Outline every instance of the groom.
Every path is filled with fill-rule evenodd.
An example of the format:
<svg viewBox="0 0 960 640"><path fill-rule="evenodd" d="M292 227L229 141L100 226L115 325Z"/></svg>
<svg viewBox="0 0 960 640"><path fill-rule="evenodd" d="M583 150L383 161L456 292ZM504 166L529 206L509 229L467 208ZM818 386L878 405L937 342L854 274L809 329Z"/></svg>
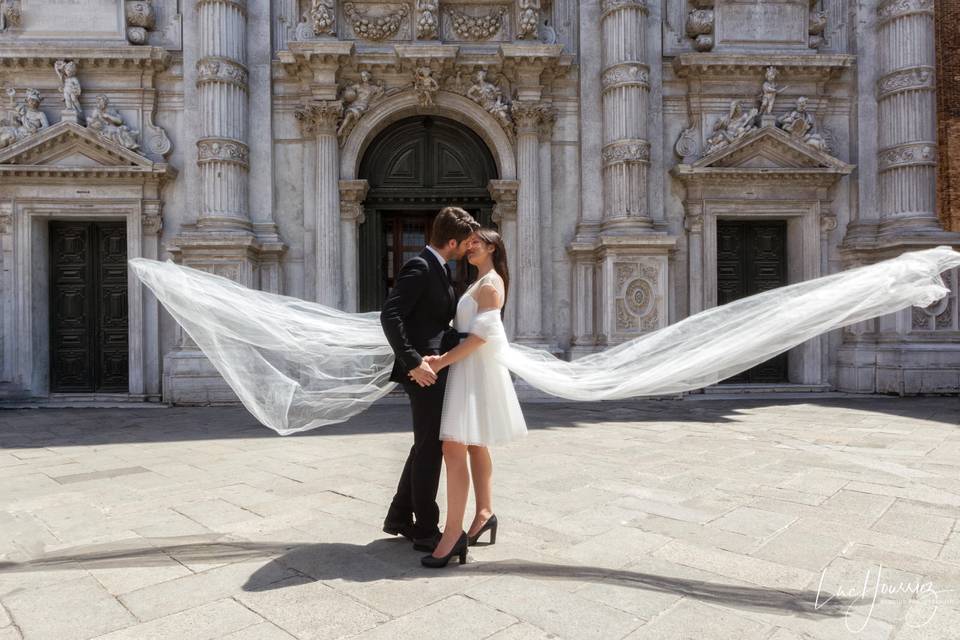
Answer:
<svg viewBox="0 0 960 640"><path fill-rule="evenodd" d="M381 311L381 325L396 357L391 380L401 384L409 397L413 416L414 443L409 453L383 527L386 533L406 536L418 550L433 551L439 536L439 508L436 501L442 463L442 447L439 434L447 370L435 374L421 356L442 354L459 343L458 333L449 326L456 312L456 300L448 261L461 259L466 252L469 238L480 226L465 210L455 207L445 207L434 219L429 243L419 255L405 263L398 274Z"/></svg>

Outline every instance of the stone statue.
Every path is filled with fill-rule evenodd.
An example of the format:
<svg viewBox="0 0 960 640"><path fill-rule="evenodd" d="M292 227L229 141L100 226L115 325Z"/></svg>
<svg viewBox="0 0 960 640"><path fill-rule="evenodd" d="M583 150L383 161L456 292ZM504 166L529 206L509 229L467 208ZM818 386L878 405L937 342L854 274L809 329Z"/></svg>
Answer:
<svg viewBox="0 0 960 640"><path fill-rule="evenodd" d="M467 97L477 103L494 116L501 125L509 131L512 127L509 104L503 100L503 92L495 85L486 80L486 70L480 69L475 72L474 83L467 91Z"/></svg>
<svg viewBox="0 0 960 640"><path fill-rule="evenodd" d="M65 105L65 111L73 112L79 117L82 113L82 111L79 100L82 91L79 80L76 76L77 68L75 61L57 60L54 67L60 81L60 85Z"/></svg>
<svg viewBox="0 0 960 640"><path fill-rule="evenodd" d="M778 74L774 66L769 66L766 70L766 79L762 84L760 109L759 110L761 115L768 115L772 114L777 95L786 89L787 87L778 88L775 81Z"/></svg>
<svg viewBox="0 0 960 640"><path fill-rule="evenodd" d="M87 128L97 131L100 138L134 151L139 150L139 144L134 137L139 133L125 125L119 113L114 110L109 109L109 100L104 94L96 97L96 108L88 120Z"/></svg>
<svg viewBox="0 0 960 640"><path fill-rule="evenodd" d="M818 150L826 152L828 146L825 139L815 131L815 118L807 109L808 98L802 96L797 99L795 109L777 119L777 125L793 137L800 140Z"/></svg>
<svg viewBox="0 0 960 640"><path fill-rule="evenodd" d="M439 90L439 84L436 79L432 76L432 69L427 66L416 67L414 75L414 88L417 93L419 105L425 107L433 106L434 102L434 97Z"/></svg>
<svg viewBox="0 0 960 640"><path fill-rule="evenodd" d="M345 111L343 120L338 130L338 136L342 137L347 134L369 108L372 102L380 98L384 93L384 87L379 83L372 82L370 72L362 70L360 81L346 86L343 91L343 97L345 104Z"/></svg>
<svg viewBox="0 0 960 640"><path fill-rule="evenodd" d="M709 154L737 140L756 128L755 121L759 111L755 106L748 111L744 111L741 102L737 100L732 100L730 106L729 113L714 124L711 135L707 140L707 146L706 153Z"/></svg>
<svg viewBox="0 0 960 640"><path fill-rule="evenodd" d="M15 90L10 88L7 92L8 99L13 112L9 115L7 125L0 127L0 149L20 141L32 135L41 129L49 126L46 116L39 108L41 98L38 91L34 89L27 89L24 105L14 105L15 99Z"/></svg>

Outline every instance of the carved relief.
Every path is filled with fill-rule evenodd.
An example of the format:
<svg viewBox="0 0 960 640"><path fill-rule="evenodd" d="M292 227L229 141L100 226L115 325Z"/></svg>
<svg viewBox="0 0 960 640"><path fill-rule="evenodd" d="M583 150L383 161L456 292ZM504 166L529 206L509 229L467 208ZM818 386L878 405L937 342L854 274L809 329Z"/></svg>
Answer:
<svg viewBox="0 0 960 640"><path fill-rule="evenodd" d="M466 92L466 96L478 104L496 118L503 128L510 134L513 130L513 123L510 104L505 100L503 92L500 88L487 80L487 71L479 68L474 75L474 82Z"/></svg>
<svg viewBox="0 0 960 640"><path fill-rule="evenodd" d="M11 88L6 91L8 102L6 113L0 123L0 149L25 139L49 125L46 115L39 108L42 99L37 89L27 89L24 103L19 105L15 103L16 90Z"/></svg>
<svg viewBox="0 0 960 640"><path fill-rule="evenodd" d="M0 32L5 31L9 26L21 26L21 9L19 0L0 2Z"/></svg>
<svg viewBox="0 0 960 640"><path fill-rule="evenodd" d="M649 330L657 328L659 320L656 289L659 278L659 271L655 266L631 263L616 263L617 292L616 307L617 312L616 329L622 332L634 330Z"/></svg>
<svg viewBox="0 0 960 640"><path fill-rule="evenodd" d="M602 160L604 166L626 162L649 162L650 147L649 143L642 141L629 141L627 142L616 142L604 147L602 151Z"/></svg>
<svg viewBox="0 0 960 640"><path fill-rule="evenodd" d="M417 0L417 13L416 24L417 38L423 40L432 40L438 38L439 20L439 4L438 0Z"/></svg>
<svg viewBox="0 0 960 640"><path fill-rule="evenodd" d="M934 0L889 0L882 2L878 10L878 16L883 21L889 20L913 13L934 13Z"/></svg>
<svg viewBox="0 0 960 640"><path fill-rule="evenodd" d="M602 86L604 90L619 86L624 86L631 85L649 87L649 72L647 68L636 65L618 65L607 69L603 72L602 79Z"/></svg>
<svg viewBox="0 0 960 640"><path fill-rule="evenodd" d="M172 144L164 129L154 123L154 119L156 116L156 103L155 101L145 124L144 129L143 138L148 148L153 152L161 156L166 156L172 150Z"/></svg>
<svg viewBox="0 0 960 640"><path fill-rule="evenodd" d="M740 100L731 100L729 113L715 122L711 134L706 141L707 145L706 154L710 154L737 140L753 130L757 128L755 121L759 111L756 107L752 108L748 111L744 110Z"/></svg>
<svg viewBox="0 0 960 640"><path fill-rule="evenodd" d="M135 137L140 132L131 129L123 123L122 117L114 110L109 109L109 101L106 95L99 95L96 99L96 107L87 122L87 127L97 132L100 138L112 143L134 151L139 150L140 146Z"/></svg>
<svg viewBox="0 0 960 640"><path fill-rule="evenodd" d="M878 171L884 171L901 166L918 165L934 165L937 161L937 150L936 146L924 143L912 143L881 151L878 158Z"/></svg>
<svg viewBox="0 0 960 640"><path fill-rule="evenodd" d="M414 71L414 89L417 94L419 104L423 107L429 107L434 105L434 97L440 89L439 84L432 74L432 69L427 66L419 66Z"/></svg>
<svg viewBox="0 0 960 640"><path fill-rule="evenodd" d="M230 82L242 86L247 86L248 80L248 75L246 69L241 65L228 59L210 59L206 58L197 62L198 77L197 82L200 83L214 81Z"/></svg>
<svg viewBox="0 0 960 640"><path fill-rule="evenodd" d="M933 89L935 81L935 73L933 68L921 67L896 71L881 78L877 83L878 99L898 91L909 90Z"/></svg>
<svg viewBox="0 0 960 640"><path fill-rule="evenodd" d="M807 109L807 98L802 96L797 99L795 109L777 118L777 125L793 137L801 140L815 149L826 152L827 144L823 137L816 131L814 116Z"/></svg>
<svg viewBox="0 0 960 640"><path fill-rule="evenodd" d="M451 30L461 39L477 41L482 40L489 40L498 34L503 26L504 18L508 10L504 7L499 7L479 15L471 15L463 11L452 8L448 9Z"/></svg>
<svg viewBox="0 0 960 640"><path fill-rule="evenodd" d="M677 156L681 158L683 162L687 163L696 158L699 149L697 131L695 127L688 127L683 130L677 140L674 146L674 150Z"/></svg>
<svg viewBox="0 0 960 640"><path fill-rule="evenodd" d="M343 5L345 15L350 22L355 36L359 38L376 41L387 40L396 34L402 27L409 10L407 4L377 6L377 9L370 9L360 10L354 2L348 2ZM387 11L377 16L373 11Z"/></svg>
<svg viewBox="0 0 960 640"><path fill-rule="evenodd" d="M156 20L156 14L151 0L135 0L125 2L126 32L127 39L130 43L139 45L146 44L148 39L148 31L154 28Z"/></svg>
<svg viewBox="0 0 960 640"><path fill-rule="evenodd" d="M317 36L336 35L336 16L334 0L310 0L310 5L303 13L296 29L296 36L298 40L308 40Z"/></svg>
<svg viewBox="0 0 960 640"><path fill-rule="evenodd" d="M144 235L155 235L159 234L163 227L161 214L157 213L146 213L141 216L141 223Z"/></svg>
<svg viewBox="0 0 960 640"><path fill-rule="evenodd" d="M59 80L60 89L62 94L65 106L64 113L72 113L74 121L79 121L82 116L82 111L79 100L82 90L79 80L76 76L77 72L77 66L75 61L62 59L55 62L54 68Z"/></svg>
<svg viewBox="0 0 960 640"><path fill-rule="evenodd" d="M360 81L345 86L342 91L342 99L345 106L343 120L336 134L343 140L349 133L370 106L384 95L384 87L382 83L376 83L371 80L372 76L368 71L362 71Z"/></svg>
<svg viewBox="0 0 960 640"><path fill-rule="evenodd" d="M540 0L519 0L518 8L517 39L537 39L538 35L538 27L541 7Z"/></svg>
<svg viewBox="0 0 960 640"><path fill-rule="evenodd" d="M201 163L213 161L220 161L231 162L244 165L248 165L249 151L247 146L243 144L227 140L202 140L197 144L198 152L198 161Z"/></svg>

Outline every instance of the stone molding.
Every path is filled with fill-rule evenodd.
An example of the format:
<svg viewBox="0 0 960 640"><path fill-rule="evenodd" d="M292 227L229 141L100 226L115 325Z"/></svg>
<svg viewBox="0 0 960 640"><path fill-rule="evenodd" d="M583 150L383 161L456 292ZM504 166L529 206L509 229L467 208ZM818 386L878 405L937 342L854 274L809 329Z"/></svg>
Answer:
<svg viewBox="0 0 960 640"><path fill-rule="evenodd" d="M877 13L879 22L882 23L909 15L916 14L928 14L932 17L934 13L934 0L885 0L878 5Z"/></svg>
<svg viewBox="0 0 960 640"><path fill-rule="evenodd" d="M631 62L617 64L606 69L602 75L602 90L605 92L614 88L626 86L633 86L649 89L650 85L649 69L646 64Z"/></svg>
<svg viewBox="0 0 960 640"><path fill-rule="evenodd" d="M648 163L650 158L650 143L644 140L618 140L603 147L601 154L604 167L619 164L631 162Z"/></svg>
<svg viewBox="0 0 960 640"><path fill-rule="evenodd" d="M304 137L311 138L321 134L336 135L338 124L343 113L343 101L313 101L295 112L295 117L300 124L301 131Z"/></svg>
<svg viewBox="0 0 960 640"><path fill-rule="evenodd" d="M675 57L672 63L674 71L679 78L747 78L762 77L767 67L774 66L782 74L794 78L807 76L822 80L832 79L855 64L856 57L848 54L737 54L711 53L685 53Z"/></svg>
<svg viewBox="0 0 960 640"><path fill-rule="evenodd" d="M200 60L196 63L197 73L197 85L212 82L218 82L232 84L246 90L248 86L248 72L245 66L229 58L217 57L208 57Z"/></svg>
<svg viewBox="0 0 960 640"><path fill-rule="evenodd" d="M877 82L877 99L880 100L890 95L901 91L914 90L934 90L936 82L936 72L935 67L919 66L911 68L897 70L880 78Z"/></svg>
<svg viewBox="0 0 960 640"><path fill-rule="evenodd" d="M27 71L37 71L46 72L60 59L68 59L76 62L79 71L130 69L159 72L168 69L173 56L162 47L148 46L126 47L69 47L38 45L22 45L6 44L0 46L0 69L11 69L18 72Z"/></svg>
<svg viewBox="0 0 960 640"><path fill-rule="evenodd" d="M935 142L914 142L883 150L878 155L878 171L883 172L893 169L908 166L935 166L937 162L937 147Z"/></svg>
<svg viewBox="0 0 960 640"><path fill-rule="evenodd" d="M204 164L218 162L224 162L239 165L246 168L249 162L249 149L247 145L239 141L225 138L205 138L197 141L198 164Z"/></svg>

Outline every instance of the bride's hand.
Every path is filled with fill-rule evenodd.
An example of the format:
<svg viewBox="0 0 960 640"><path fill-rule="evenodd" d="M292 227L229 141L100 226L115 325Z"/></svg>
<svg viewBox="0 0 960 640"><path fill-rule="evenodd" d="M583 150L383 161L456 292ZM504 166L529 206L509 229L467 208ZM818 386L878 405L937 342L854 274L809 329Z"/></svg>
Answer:
<svg viewBox="0 0 960 640"><path fill-rule="evenodd" d="M434 355L431 355L423 357L424 363L425 361L435 373L439 373L445 366L442 361L442 356Z"/></svg>

